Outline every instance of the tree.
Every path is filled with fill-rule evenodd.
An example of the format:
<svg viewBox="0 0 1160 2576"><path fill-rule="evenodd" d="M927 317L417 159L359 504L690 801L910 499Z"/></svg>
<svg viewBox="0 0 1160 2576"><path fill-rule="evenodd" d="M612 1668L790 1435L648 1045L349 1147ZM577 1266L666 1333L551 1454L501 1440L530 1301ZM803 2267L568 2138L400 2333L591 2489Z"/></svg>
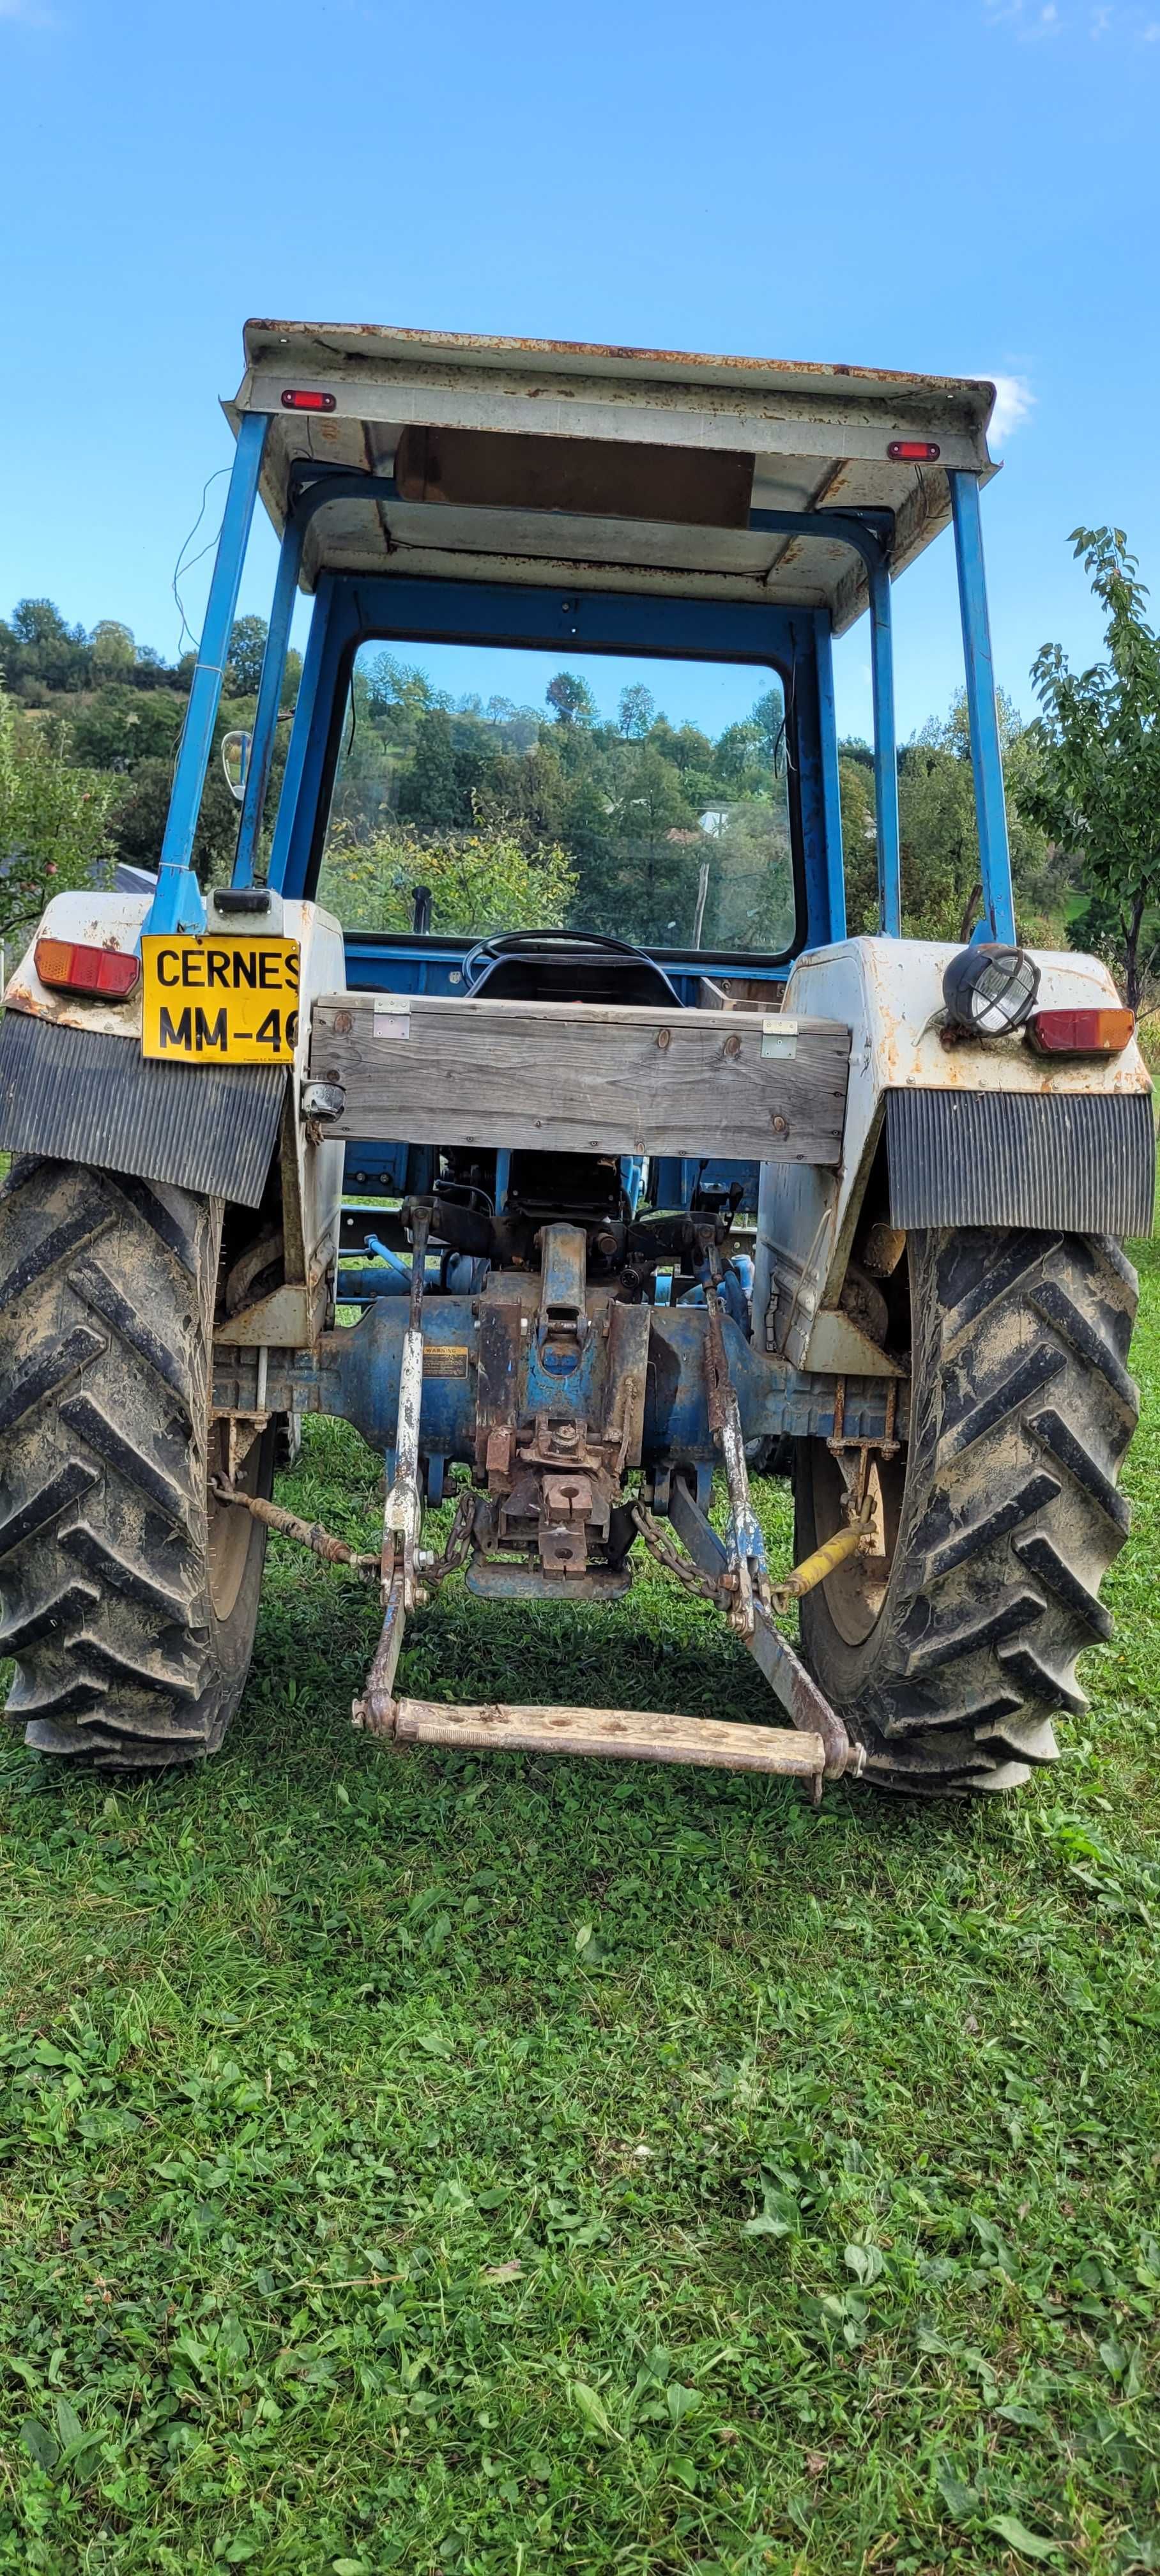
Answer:
<svg viewBox="0 0 1160 2576"><path fill-rule="evenodd" d="M123 679L133 672L137 657L134 637L128 626L117 620L100 620L89 637L92 674L95 684Z"/></svg>
<svg viewBox="0 0 1160 2576"><path fill-rule="evenodd" d="M577 879L567 853L556 844L528 851L512 833L503 830L427 836L405 827L389 829L366 841L345 840L327 850L319 892L349 926L399 930L411 928L414 886L419 882L431 888L434 930L482 937L513 929L556 927L567 921Z"/></svg>
<svg viewBox="0 0 1160 2576"><path fill-rule="evenodd" d="M451 719L445 708L431 707L419 720L413 761L401 784L399 809L404 818L430 828L454 826L461 818L461 800Z"/></svg>
<svg viewBox="0 0 1160 2576"><path fill-rule="evenodd" d="M936 729L928 726L924 738L903 746L899 760L899 818L904 928L909 937L967 939L979 892L978 846L972 769L969 757L932 736Z"/></svg>
<svg viewBox="0 0 1160 2576"><path fill-rule="evenodd" d="M792 941L795 912L792 859L788 817L782 805L770 799L754 799L732 806L720 833L701 842L697 857L709 863L708 893L703 930L703 944L709 947L779 951Z"/></svg>
<svg viewBox="0 0 1160 2576"><path fill-rule="evenodd" d="M79 690L87 685L91 666L91 651L82 627L69 628L54 603L46 599L24 599L16 605L10 625L0 633L0 675L10 688L19 685L34 692L39 689Z"/></svg>
<svg viewBox="0 0 1160 2576"><path fill-rule="evenodd" d="M719 779L729 796L745 795L769 784L769 762L764 748L761 726L751 718L725 728L716 746L716 768Z"/></svg>
<svg viewBox="0 0 1160 2576"><path fill-rule="evenodd" d="M1047 835L1081 860L1090 924L1112 934L1129 1007L1138 1008L1142 989L1141 934L1149 907L1160 901L1160 640L1145 619L1146 591L1122 529L1074 529L1069 540L1105 613L1107 659L1076 675L1058 643L1043 646L1031 673L1042 711L1034 727L1041 753L1040 766L1025 790L1027 810ZM1080 945L1088 936L1082 920L1072 925Z"/></svg>
<svg viewBox="0 0 1160 2576"><path fill-rule="evenodd" d="M750 719L757 732L762 752L771 763L780 764L784 749L785 708L783 691L779 682L767 691L755 702Z"/></svg>
<svg viewBox="0 0 1160 2576"><path fill-rule="evenodd" d="M174 762L173 753L139 759L120 784L120 793L110 810L109 829L116 856L138 867L157 869L172 791ZM194 870L202 887L227 882L231 874L238 832L239 810L224 777L220 754L223 737L237 722L237 710L226 703L219 712L201 803L193 853ZM281 740L276 743L266 812L274 811L279 778L284 767L286 728L280 728Z"/></svg>
<svg viewBox="0 0 1160 2576"><path fill-rule="evenodd" d="M33 928L52 893L91 884L109 848L108 818L116 782L73 764L66 757L68 743L38 716L24 713L0 688L0 937L6 941Z"/></svg>
<svg viewBox="0 0 1160 2576"><path fill-rule="evenodd" d="M878 923L878 899L875 816L872 765L848 754L844 746L840 753L838 765L847 926L851 936L875 933Z"/></svg>
<svg viewBox="0 0 1160 2576"><path fill-rule="evenodd" d="M112 684L99 689L82 704L70 727L69 755L80 765L120 773L135 771L145 759L172 756L185 714L184 702L174 692L158 690L144 694L131 684Z"/></svg>
<svg viewBox="0 0 1160 2576"><path fill-rule="evenodd" d="M545 693L546 701L552 708L557 721L566 726L590 727L595 723L597 711L590 689L581 676L569 672L560 672L549 682Z"/></svg>
<svg viewBox="0 0 1160 2576"><path fill-rule="evenodd" d="M262 664L268 633L267 621L259 616L250 614L235 619L232 627L228 657L231 694L246 697L256 697L259 686Z"/></svg>
<svg viewBox="0 0 1160 2576"><path fill-rule="evenodd" d="M620 731L629 740L642 740L649 734L656 716L655 701L650 691L642 684L637 683L626 687L621 693L618 710Z"/></svg>

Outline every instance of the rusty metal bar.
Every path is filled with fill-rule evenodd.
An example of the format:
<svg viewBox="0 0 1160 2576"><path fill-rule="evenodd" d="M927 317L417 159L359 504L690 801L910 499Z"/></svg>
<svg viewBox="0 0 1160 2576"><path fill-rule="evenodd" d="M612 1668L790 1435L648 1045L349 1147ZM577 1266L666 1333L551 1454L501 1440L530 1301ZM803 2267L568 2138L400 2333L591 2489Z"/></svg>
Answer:
<svg viewBox="0 0 1160 2576"><path fill-rule="evenodd" d="M865 1749L859 1744L852 1744L844 1724L785 1638L780 1635L765 1604L756 1602L754 1631L744 1642L795 1725L821 1736L825 1752L824 1778L832 1781L846 1775L859 1777L865 1765ZM697 1566L718 1577L727 1570L727 1551L698 1506L690 1489L679 1476L674 1476L670 1499L670 1517L680 1539Z"/></svg>
<svg viewBox="0 0 1160 2576"><path fill-rule="evenodd" d="M319 1523L310 1524L283 1507L264 1498L239 1491L222 1477L212 1479L212 1492L221 1503L242 1508L267 1528L306 1547L323 1561L330 1564L348 1564L367 1576L378 1573L380 1561L378 1554L361 1553L330 1533Z"/></svg>
<svg viewBox="0 0 1160 2576"><path fill-rule="evenodd" d="M378 1645L368 1673L365 1692L353 1701L351 1715L354 1728L387 1738L393 1734L396 1710L392 1692L405 1626L404 1582L401 1560L397 1565L387 1591L385 1612Z"/></svg>

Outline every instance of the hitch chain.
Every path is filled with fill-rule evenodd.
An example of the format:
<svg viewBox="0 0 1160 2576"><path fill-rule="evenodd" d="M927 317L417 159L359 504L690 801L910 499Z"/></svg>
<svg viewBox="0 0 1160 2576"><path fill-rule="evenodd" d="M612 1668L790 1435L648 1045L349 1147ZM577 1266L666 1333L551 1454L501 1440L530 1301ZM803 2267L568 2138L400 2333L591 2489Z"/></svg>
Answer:
<svg viewBox="0 0 1160 2576"><path fill-rule="evenodd" d="M441 1554L429 1557L425 1551L420 1551L417 1560L425 1592L438 1587L447 1576L467 1563L475 1549L474 1528L479 1495L470 1485L458 1497L446 1545Z"/></svg>
<svg viewBox="0 0 1160 2576"><path fill-rule="evenodd" d="M649 1551L666 1571L694 1596L703 1599L725 1611L732 1606L735 1579L730 1573L718 1578L700 1571L641 1500L632 1503L632 1517Z"/></svg>
<svg viewBox="0 0 1160 2576"><path fill-rule="evenodd" d="M639 1499L632 1506L633 1519L651 1554L687 1591L727 1612L732 1608L737 1587L735 1575L729 1570L718 1578L701 1572ZM848 1558L860 1550L872 1530L872 1518L864 1506L852 1516L847 1526L796 1567L782 1583L770 1586L770 1608L782 1615Z"/></svg>

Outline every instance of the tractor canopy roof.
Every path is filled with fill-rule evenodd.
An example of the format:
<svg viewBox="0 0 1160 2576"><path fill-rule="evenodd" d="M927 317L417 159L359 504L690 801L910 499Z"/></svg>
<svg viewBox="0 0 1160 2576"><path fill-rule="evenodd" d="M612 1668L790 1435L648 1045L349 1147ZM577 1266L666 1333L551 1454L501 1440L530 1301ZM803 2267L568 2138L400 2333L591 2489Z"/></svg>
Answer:
<svg viewBox="0 0 1160 2576"><path fill-rule="evenodd" d="M234 428L248 410L271 415L260 488L273 525L281 531L297 491L312 485L300 578L312 590L323 572L402 574L759 601L784 607L828 608L840 633L866 606L866 569L842 534L778 524L800 514L865 514L889 537L892 568L898 572L949 522L949 470L991 475L985 432L995 396L992 383L858 368L411 330L253 319L244 328L246 375L226 414ZM319 481L334 478L335 497L319 508Z"/></svg>

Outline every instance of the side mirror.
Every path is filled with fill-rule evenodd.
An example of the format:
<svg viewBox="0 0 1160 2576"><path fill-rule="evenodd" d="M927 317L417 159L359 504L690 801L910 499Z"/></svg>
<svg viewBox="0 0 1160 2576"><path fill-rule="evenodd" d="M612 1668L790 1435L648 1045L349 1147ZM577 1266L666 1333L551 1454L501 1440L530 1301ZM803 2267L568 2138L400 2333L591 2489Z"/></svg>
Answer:
<svg viewBox="0 0 1160 2576"><path fill-rule="evenodd" d="M252 737L247 731L233 731L226 734L221 745L221 758L224 775L231 794L239 805L244 799Z"/></svg>

